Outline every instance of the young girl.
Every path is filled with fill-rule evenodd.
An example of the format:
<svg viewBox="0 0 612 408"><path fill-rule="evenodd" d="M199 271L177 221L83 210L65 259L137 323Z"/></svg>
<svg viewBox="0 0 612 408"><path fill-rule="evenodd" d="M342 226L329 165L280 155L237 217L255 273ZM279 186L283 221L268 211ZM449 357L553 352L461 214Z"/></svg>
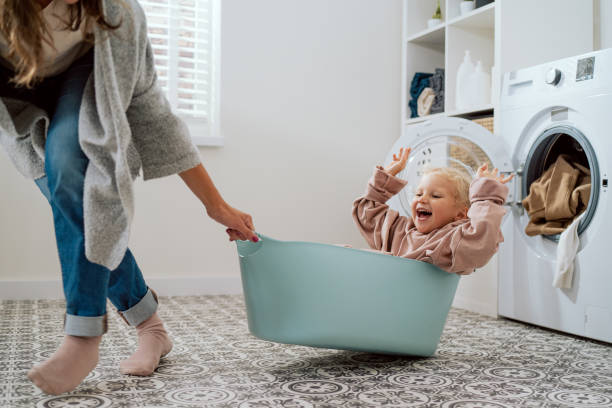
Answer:
<svg viewBox="0 0 612 408"><path fill-rule="evenodd" d="M0 142L19 171L28 178L33 179L51 205L66 301L65 338L57 351L47 361L29 371L28 377L46 393L59 394L74 389L97 364L99 343L106 330L106 297L110 299L128 324L137 327L139 349L120 365L120 371L125 374L150 375L157 366L160 358L171 350L172 344L157 313L157 298L147 285L127 244L133 212L133 179L142 171L145 180L178 173L204 205L209 216L225 226L230 239L257 239L251 217L233 208L222 199L202 164L185 126L171 111L157 84L152 51L148 40L144 13L136 0L0 0L0 97Z"/></svg>
<svg viewBox="0 0 612 408"><path fill-rule="evenodd" d="M478 170L477 177L471 182L463 173L451 168L436 168L426 171L417 188L411 207L412 217L400 216L397 211L391 209L384 203L406 185L405 180L395 177L405 167L410 150L401 148L398 158L394 153L392 163L385 169L378 166L368 184L365 196L356 200L353 205L353 218L371 248L399 256L431 263L449 272L469 275L476 268L484 266L497 250L498 246L503 240L500 228L505 211L502 206L508 193L507 183L512 177L497 176L497 168L489 172L485 163Z"/></svg>

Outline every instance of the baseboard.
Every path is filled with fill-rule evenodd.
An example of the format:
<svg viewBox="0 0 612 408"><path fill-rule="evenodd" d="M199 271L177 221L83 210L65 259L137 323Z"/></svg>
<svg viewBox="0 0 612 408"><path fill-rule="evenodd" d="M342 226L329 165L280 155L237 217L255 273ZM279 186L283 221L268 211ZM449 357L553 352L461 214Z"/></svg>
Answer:
<svg viewBox="0 0 612 408"><path fill-rule="evenodd" d="M239 276L204 276L206 277L149 278L146 283L161 296L190 296L224 294L238 294L242 293L241 281ZM0 300L54 299L64 299L60 280L49 280L47 281L0 281ZM477 313L497 317L497 306L470 298L455 297L453 307L464 309Z"/></svg>
<svg viewBox="0 0 612 408"><path fill-rule="evenodd" d="M225 294L237 294L242 293L241 281L239 276L207 276L194 278L189 277L165 278L151 278L147 279L147 284L157 292L161 296L187 296L202 295ZM49 280L47 281L0 281L0 300L56 299L63 299L63 292L60 280Z"/></svg>
<svg viewBox="0 0 612 408"><path fill-rule="evenodd" d="M472 299L471 298L455 297L452 306L458 308L485 315L495 317L497 317L497 305Z"/></svg>

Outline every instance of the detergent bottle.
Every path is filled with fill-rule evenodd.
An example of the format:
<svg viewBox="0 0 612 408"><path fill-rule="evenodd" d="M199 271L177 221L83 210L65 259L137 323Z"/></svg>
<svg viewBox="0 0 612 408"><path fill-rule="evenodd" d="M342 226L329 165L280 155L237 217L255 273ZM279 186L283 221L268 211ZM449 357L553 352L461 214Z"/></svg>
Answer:
<svg viewBox="0 0 612 408"><path fill-rule="evenodd" d="M467 91L469 107L480 107L487 105L491 102L491 79L489 74L483 70L482 61L478 61L473 73L468 78L468 87Z"/></svg>
<svg viewBox="0 0 612 408"><path fill-rule="evenodd" d="M466 49L463 61L458 68L456 80L455 103L456 109L459 110L465 109L469 107L469 98L468 94L470 90L469 87L469 77L475 71L474 65L471 59L470 51Z"/></svg>

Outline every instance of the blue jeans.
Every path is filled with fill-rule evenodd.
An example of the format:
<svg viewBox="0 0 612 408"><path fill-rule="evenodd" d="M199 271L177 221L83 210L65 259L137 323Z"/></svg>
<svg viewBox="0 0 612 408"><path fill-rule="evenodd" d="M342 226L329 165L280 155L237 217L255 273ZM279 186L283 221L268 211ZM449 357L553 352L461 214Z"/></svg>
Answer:
<svg viewBox="0 0 612 408"><path fill-rule="evenodd" d="M97 336L103 334L106 328L106 298L108 297L129 324L136 326L148 318L157 310L157 300L147 286L138 266L129 248L118 268L112 271L100 265L91 262L85 257L84 235L83 197L85 174L89 161L81 149L78 135L79 111L84 88L93 68L93 50L75 62L62 74L47 78L33 90L16 89L14 97L27 100L46 110L51 118L45 145L45 176L35 181L40 190L50 203L53 215L57 245L62 272L63 287L66 300L66 311L65 330L67 334L78 336Z"/></svg>

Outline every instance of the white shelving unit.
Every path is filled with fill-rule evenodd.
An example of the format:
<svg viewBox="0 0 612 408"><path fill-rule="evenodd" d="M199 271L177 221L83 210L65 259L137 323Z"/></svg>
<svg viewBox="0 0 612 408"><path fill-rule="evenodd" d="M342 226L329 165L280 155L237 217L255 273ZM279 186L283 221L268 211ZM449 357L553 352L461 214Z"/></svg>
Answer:
<svg viewBox="0 0 612 408"><path fill-rule="evenodd" d="M474 111L480 114L492 113L494 105L476 108L468 110L458 111L455 106L455 75L450 74L456 72L462 60L465 50L469 49L474 61L480 60L489 73L491 68L495 63L494 41L495 19L495 3L488 4L463 15L459 15L459 0L448 0L441 2L442 16L447 20L432 28L424 28L425 22L431 17L436 6L436 1L404 0L404 70L405 91L403 103L405 107L403 118L405 124L415 123L438 116L468 116ZM410 118L410 111L407 106L410 99L409 91L412 78L416 72L434 72L435 68L445 68L445 112L422 117Z"/></svg>
<svg viewBox="0 0 612 408"><path fill-rule="evenodd" d="M403 21L402 78L402 127L425 120L441 116L473 117L493 114L499 102L499 89L504 72L586 52L593 50L593 5L591 1L559 0L497 0L474 10L464 15L460 15L460 0L440 0L443 22L432 28L427 28L427 20L431 18L437 6L437 0L404 0ZM490 105L476 107L466 110L457 110L455 105L456 73L466 50L470 50L473 62L480 60L492 79L492 96ZM408 104L411 98L409 93L412 79L416 72L434 73L436 68L445 68L445 112L411 119ZM562 31L559 27L567 27Z"/></svg>

